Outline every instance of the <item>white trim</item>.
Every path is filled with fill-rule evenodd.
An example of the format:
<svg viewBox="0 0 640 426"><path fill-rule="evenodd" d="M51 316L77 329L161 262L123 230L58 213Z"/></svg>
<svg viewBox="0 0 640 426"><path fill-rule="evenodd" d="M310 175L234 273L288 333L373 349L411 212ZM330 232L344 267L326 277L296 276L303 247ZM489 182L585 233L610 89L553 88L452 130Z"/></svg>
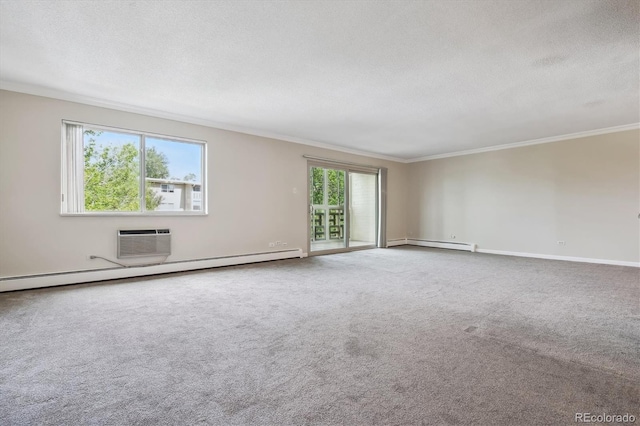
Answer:
<svg viewBox="0 0 640 426"><path fill-rule="evenodd" d="M279 140L356 155L385 160L404 164L488 152L567 140L585 137L638 129L640 128L640 122L556 136L461 151L418 157L407 159L362 150L352 149L331 144L252 128L243 126L231 125L212 120L187 116L175 113L161 111L149 108L139 107L119 102L103 100L91 97L33 85L8 81L0 80L0 89L94 106L171 120L256 136Z"/></svg>
<svg viewBox="0 0 640 426"><path fill-rule="evenodd" d="M459 242L443 241L424 240L418 239L407 239L407 244L412 245L425 247L440 248L458 250L476 252L476 244L472 243Z"/></svg>
<svg viewBox="0 0 640 426"><path fill-rule="evenodd" d="M149 108L140 107L119 102L98 99L91 97L33 85L0 80L0 89L10 91L95 106L160 118L209 127L213 128L289 142L351 154L401 163L407 163L406 159L360 150L341 147L327 143L261 130L243 126L231 125L211 120L187 116L175 113L161 111Z"/></svg>
<svg viewBox="0 0 640 426"><path fill-rule="evenodd" d="M55 274L0 278L0 292L30 289L64 285L126 278L211 268L267 261L306 257L300 248L291 250L261 253L185 261L179 261L150 266L144 266L123 268L119 267L108 269L67 272Z"/></svg>
<svg viewBox="0 0 640 426"><path fill-rule="evenodd" d="M195 216L209 216L209 213L204 210L195 210L187 211L183 210L163 211L150 211L146 210L143 212L138 211L108 212L90 212L66 213L59 213L59 216L64 217L123 217L121 216L130 217L157 217L161 216L163 217L172 216L176 217Z"/></svg>
<svg viewBox="0 0 640 426"><path fill-rule="evenodd" d="M387 240L387 247L391 247L395 246L406 245L407 243L407 239L405 238L403 239L395 239Z"/></svg>
<svg viewBox="0 0 640 426"><path fill-rule="evenodd" d="M506 251L498 250L477 248L477 245L473 243L466 243L412 239L397 239L388 241L388 247L397 246L405 244L410 245L426 247L451 249L469 251L480 253L502 255L518 257L534 258L575 262L599 264L634 267L640 267L640 262L623 261L615 260L564 256L519 252Z"/></svg>
<svg viewBox="0 0 640 426"><path fill-rule="evenodd" d="M405 163L411 163L460 156L475 154L494 151L555 142L586 137L606 134L638 129L640 128L640 123L629 124L580 132L531 140L492 146L488 147L441 154L426 156L405 160Z"/></svg>
<svg viewBox="0 0 640 426"><path fill-rule="evenodd" d="M600 259L553 255L506 251L487 249L477 249L476 252L481 253L501 255L521 257L545 259L567 261L600 264L635 267L640 267L640 262L620 261L616 260Z"/></svg>

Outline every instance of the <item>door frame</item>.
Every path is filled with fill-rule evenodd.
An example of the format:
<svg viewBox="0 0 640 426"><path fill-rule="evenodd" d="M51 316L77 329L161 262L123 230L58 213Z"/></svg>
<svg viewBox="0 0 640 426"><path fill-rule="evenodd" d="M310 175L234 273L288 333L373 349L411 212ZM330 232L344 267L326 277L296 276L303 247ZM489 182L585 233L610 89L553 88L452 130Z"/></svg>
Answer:
<svg viewBox="0 0 640 426"><path fill-rule="evenodd" d="M380 185L379 186L380 175L379 171L374 171L368 168L363 168L337 163L327 162L311 159L307 161L307 219L306 223L307 233L307 250L308 256L312 256L339 253L376 248L377 244L380 227L380 217L378 209ZM311 178L312 176L311 169L315 167L343 171L345 175L344 189L345 191L344 198L345 246L340 248L323 250L312 251L311 236L311 225L313 204L311 197ZM349 246L351 226L350 222L351 220L350 205L351 201L350 186L350 179L349 174L352 172L373 175L376 177L375 223L375 238L373 244L354 247Z"/></svg>

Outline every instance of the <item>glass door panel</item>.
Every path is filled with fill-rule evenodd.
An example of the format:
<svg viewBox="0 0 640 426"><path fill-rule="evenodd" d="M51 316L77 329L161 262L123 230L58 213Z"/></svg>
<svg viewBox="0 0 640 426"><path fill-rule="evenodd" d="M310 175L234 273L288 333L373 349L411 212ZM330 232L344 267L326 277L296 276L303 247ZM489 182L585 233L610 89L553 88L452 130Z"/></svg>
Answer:
<svg viewBox="0 0 640 426"><path fill-rule="evenodd" d="M346 171L313 166L310 169L310 223L310 248L311 252L343 249L347 247L347 242L345 224L345 189Z"/></svg>
<svg viewBox="0 0 640 426"><path fill-rule="evenodd" d="M376 244L377 219L377 176L372 174L349 172L349 232L350 234L348 243L349 247L369 246Z"/></svg>

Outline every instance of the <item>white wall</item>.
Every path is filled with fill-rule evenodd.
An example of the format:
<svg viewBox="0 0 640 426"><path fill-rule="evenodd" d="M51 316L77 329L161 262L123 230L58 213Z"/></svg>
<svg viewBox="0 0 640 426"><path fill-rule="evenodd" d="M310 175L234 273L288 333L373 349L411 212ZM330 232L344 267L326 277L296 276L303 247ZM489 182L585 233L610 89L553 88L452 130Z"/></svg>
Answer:
<svg viewBox="0 0 640 426"><path fill-rule="evenodd" d="M475 243L482 249L633 262L639 262L640 162L640 131L633 130L622 132L505 150L412 163L409 170L408 237L448 241L453 233L459 241ZM567 245L558 245L557 241L565 241Z"/></svg>
<svg viewBox="0 0 640 426"><path fill-rule="evenodd" d="M388 214L387 235L389 239L402 238L406 235L406 165L297 144L125 112L7 91L0 91L0 199L5 200L0 207L0 278L36 274L103 268L113 266L103 261L87 259L90 254L114 258L116 251L116 229L130 227L170 227L173 234L173 254L169 260L184 260L270 251L268 242L277 240L289 243L286 247L307 250L307 162L301 155L306 154L340 160L371 164L388 168ZM61 123L64 119L208 141L208 177L209 215L204 217L60 217L60 179Z"/></svg>
<svg viewBox="0 0 640 426"><path fill-rule="evenodd" d="M407 164L403 164L131 113L0 90L0 215L0 278L111 267L102 260L88 260L90 254L115 258L117 228L166 227L173 230L173 254L169 260L186 260L270 251L268 241L286 241L288 248L307 248L307 163L302 154L388 167L388 239L415 238L446 240L454 233L457 241L475 242L482 248L516 252L639 262L640 162L640 131L630 131L513 149ZM209 216L203 217L60 217L60 177L61 121L65 119L208 141ZM557 240L567 241L565 246L556 245Z"/></svg>

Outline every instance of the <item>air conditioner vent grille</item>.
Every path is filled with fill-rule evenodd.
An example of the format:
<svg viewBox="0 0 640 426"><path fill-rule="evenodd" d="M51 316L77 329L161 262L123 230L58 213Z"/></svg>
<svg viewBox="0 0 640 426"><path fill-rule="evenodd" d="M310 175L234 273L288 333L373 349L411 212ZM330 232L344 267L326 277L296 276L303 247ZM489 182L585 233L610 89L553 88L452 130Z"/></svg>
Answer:
<svg viewBox="0 0 640 426"><path fill-rule="evenodd" d="M118 241L117 258L127 258L157 256L169 256L171 253L171 233L169 229L146 229L142 230L118 230Z"/></svg>

